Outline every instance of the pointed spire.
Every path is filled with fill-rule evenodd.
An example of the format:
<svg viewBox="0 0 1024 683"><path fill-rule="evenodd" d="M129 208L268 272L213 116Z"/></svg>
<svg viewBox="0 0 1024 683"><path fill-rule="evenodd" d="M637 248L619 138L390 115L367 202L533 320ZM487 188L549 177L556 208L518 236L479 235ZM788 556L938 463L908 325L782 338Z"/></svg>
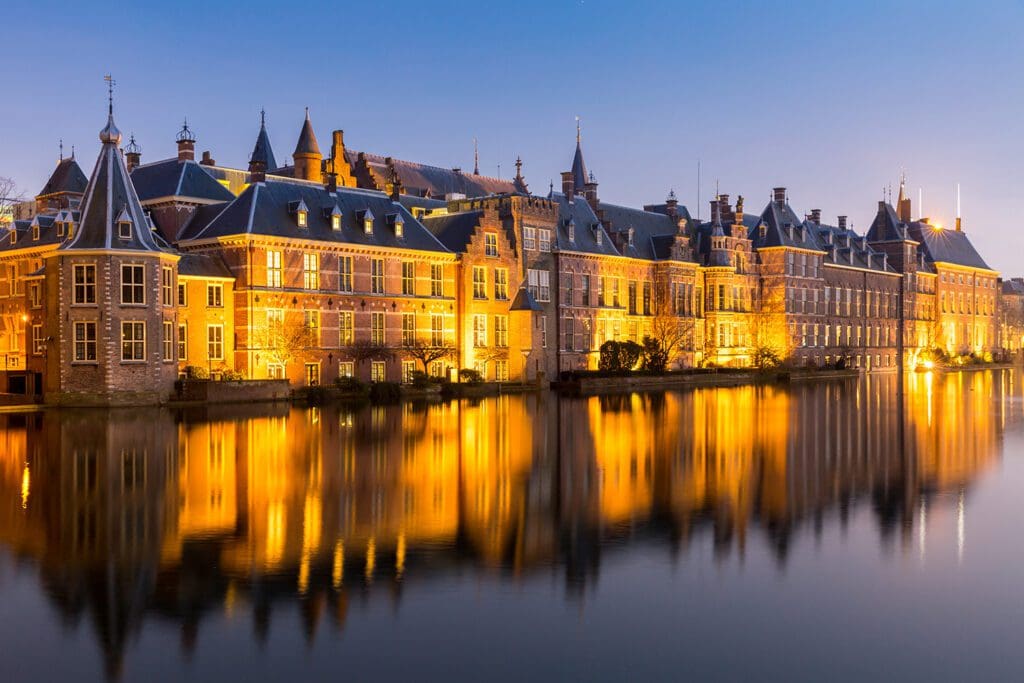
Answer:
<svg viewBox="0 0 1024 683"><path fill-rule="evenodd" d="M294 155L305 154L314 154L321 155L311 121L308 106L305 109L305 118L295 150Z"/></svg>
<svg viewBox="0 0 1024 683"><path fill-rule="evenodd" d="M474 148L474 168L473 175L480 175L479 170L479 162L478 145L478 141L476 137L473 138Z"/></svg>
<svg viewBox="0 0 1024 683"><path fill-rule="evenodd" d="M309 115L309 108L306 106L305 118L293 156L295 168L294 177L319 182L322 178L322 157Z"/></svg>
<svg viewBox="0 0 1024 683"><path fill-rule="evenodd" d="M101 131L99 136L101 141L105 144L111 143L115 145L119 144L121 140L121 134L114 123L112 114L113 88L115 81L108 73L104 78L108 85L108 120L106 125Z"/></svg>
<svg viewBox="0 0 1024 683"><path fill-rule="evenodd" d="M516 174L514 180L515 185L520 192L527 193L529 192L528 186L522 174L522 169L523 163L521 158L518 154L515 162Z"/></svg>
<svg viewBox="0 0 1024 683"><path fill-rule="evenodd" d="M249 169L250 173L274 170L278 167L265 125L265 110L261 109L260 114L260 128L256 142L249 161Z"/></svg>
<svg viewBox="0 0 1024 683"><path fill-rule="evenodd" d="M580 120L578 116L576 118L577 126L576 147L571 170L574 187L574 193L582 193L590 177L586 168L581 147L581 141Z"/></svg>
<svg viewBox="0 0 1024 683"><path fill-rule="evenodd" d="M59 141L59 163L63 161L63 142L62 137Z"/></svg>

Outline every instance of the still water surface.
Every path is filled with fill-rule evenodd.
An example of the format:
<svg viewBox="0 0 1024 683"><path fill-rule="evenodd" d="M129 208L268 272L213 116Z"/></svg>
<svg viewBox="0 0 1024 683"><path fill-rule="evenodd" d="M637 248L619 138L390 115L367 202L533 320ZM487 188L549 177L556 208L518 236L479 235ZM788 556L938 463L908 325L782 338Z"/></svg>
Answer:
<svg viewBox="0 0 1024 683"><path fill-rule="evenodd" d="M475 680L1020 680L1024 675L1024 457L1024 405L1018 371L910 376L901 401L894 376L802 386L764 386L570 400L546 396L516 396L429 406L219 409L180 413L165 411L59 412L0 416L0 676L1 680Z"/></svg>

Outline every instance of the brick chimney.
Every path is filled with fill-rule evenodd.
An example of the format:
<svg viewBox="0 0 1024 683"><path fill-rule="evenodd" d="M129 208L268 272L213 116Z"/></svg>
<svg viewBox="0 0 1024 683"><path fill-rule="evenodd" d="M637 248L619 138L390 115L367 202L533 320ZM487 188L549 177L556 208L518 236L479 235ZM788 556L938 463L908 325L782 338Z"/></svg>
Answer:
<svg viewBox="0 0 1024 683"><path fill-rule="evenodd" d="M176 137L178 156L178 161L187 161L195 159L195 135L188 126L186 120L183 125L183 127Z"/></svg>
<svg viewBox="0 0 1024 683"><path fill-rule="evenodd" d="M666 211L667 215L673 218L677 217L678 213L678 200L673 190L671 191L666 200Z"/></svg>
<svg viewBox="0 0 1024 683"><path fill-rule="evenodd" d="M821 223L821 215L822 211L819 207L811 210L810 218L811 222L820 225Z"/></svg>
<svg viewBox="0 0 1024 683"><path fill-rule="evenodd" d="M216 166L216 161L211 157L211 152L207 150L202 153L202 157L199 163L206 166Z"/></svg>
<svg viewBox="0 0 1024 683"><path fill-rule="evenodd" d="M572 199L574 192L574 181L573 174L571 171L561 172L562 188L562 192L568 199Z"/></svg>
<svg viewBox="0 0 1024 683"><path fill-rule="evenodd" d="M332 171L327 171L324 175L325 187L326 191L331 193L336 192L337 188L337 178L336 174Z"/></svg>
<svg viewBox="0 0 1024 683"><path fill-rule="evenodd" d="M784 204L786 201L786 187L774 187L773 190L773 201L777 203Z"/></svg>
<svg viewBox="0 0 1024 683"><path fill-rule="evenodd" d="M841 215L837 217L838 227L841 230L847 230L847 216Z"/></svg>

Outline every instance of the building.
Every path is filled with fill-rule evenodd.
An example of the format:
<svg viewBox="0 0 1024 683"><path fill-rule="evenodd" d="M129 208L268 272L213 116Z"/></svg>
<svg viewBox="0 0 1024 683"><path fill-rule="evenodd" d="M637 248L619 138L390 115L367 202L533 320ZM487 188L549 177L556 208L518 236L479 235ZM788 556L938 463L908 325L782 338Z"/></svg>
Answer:
<svg viewBox="0 0 1024 683"><path fill-rule="evenodd" d="M664 202L637 208L604 202L586 165L579 130L570 170L543 197L530 193L520 159L510 181L445 168L347 149L343 130L333 130L329 152L323 155L307 109L289 165L278 162L263 113L246 169L217 164L209 150L195 161L197 137L186 122L176 136L176 157L145 163L134 137L124 147L110 111L97 164L87 177L73 156L62 160L25 215L0 235L0 349L4 390L57 402L157 402L168 397L176 376L278 378L312 386L352 376L364 381L410 382L418 372L455 379L460 369L474 369L487 381L545 382L566 371L598 368L601 346L609 341L649 342L667 350L668 367L772 365L843 366L876 371L915 365L925 349L951 356L985 356L1011 344L998 281L960 227L945 231L924 218L914 220L902 187L897 209L883 201L866 235L857 234L842 215L830 226L815 208L801 218L780 186L760 214L746 213L743 197L715 196L708 221L698 221L671 191Z"/></svg>

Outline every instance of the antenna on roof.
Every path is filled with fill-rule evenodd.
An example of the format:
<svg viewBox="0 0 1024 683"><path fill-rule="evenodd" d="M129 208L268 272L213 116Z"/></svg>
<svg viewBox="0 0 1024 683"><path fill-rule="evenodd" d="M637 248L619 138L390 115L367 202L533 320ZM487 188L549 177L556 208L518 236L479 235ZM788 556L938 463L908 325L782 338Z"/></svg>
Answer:
<svg viewBox="0 0 1024 683"><path fill-rule="evenodd" d="M919 186L919 208L918 210L919 216L923 217L926 215L923 210L923 189Z"/></svg>
<svg viewBox="0 0 1024 683"><path fill-rule="evenodd" d="M579 116L575 116L575 117L577 131L576 140L578 146L581 141L581 126L580 122L581 120Z"/></svg>
<svg viewBox="0 0 1024 683"><path fill-rule="evenodd" d="M62 137L59 141L59 161L63 161L63 142Z"/></svg>
<svg viewBox="0 0 1024 683"><path fill-rule="evenodd" d="M701 161L698 157L697 164L697 221L700 222L701 210L700 190L701 188Z"/></svg>
<svg viewBox="0 0 1024 683"><path fill-rule="evenodd" d="M478 145L478 141L475 135L473 139L474 149L474 175L479 175L479 164ZM499 178L500 176L500 163L499 165Z"/></svg>
<svg viewBox="0 0 1024 683"><path fill-rule="evenodd" d="M962 232L961 204L960 189L960 185L961 184L957 183L956 188L956 210L955 227L957 232Z"/></svg>

